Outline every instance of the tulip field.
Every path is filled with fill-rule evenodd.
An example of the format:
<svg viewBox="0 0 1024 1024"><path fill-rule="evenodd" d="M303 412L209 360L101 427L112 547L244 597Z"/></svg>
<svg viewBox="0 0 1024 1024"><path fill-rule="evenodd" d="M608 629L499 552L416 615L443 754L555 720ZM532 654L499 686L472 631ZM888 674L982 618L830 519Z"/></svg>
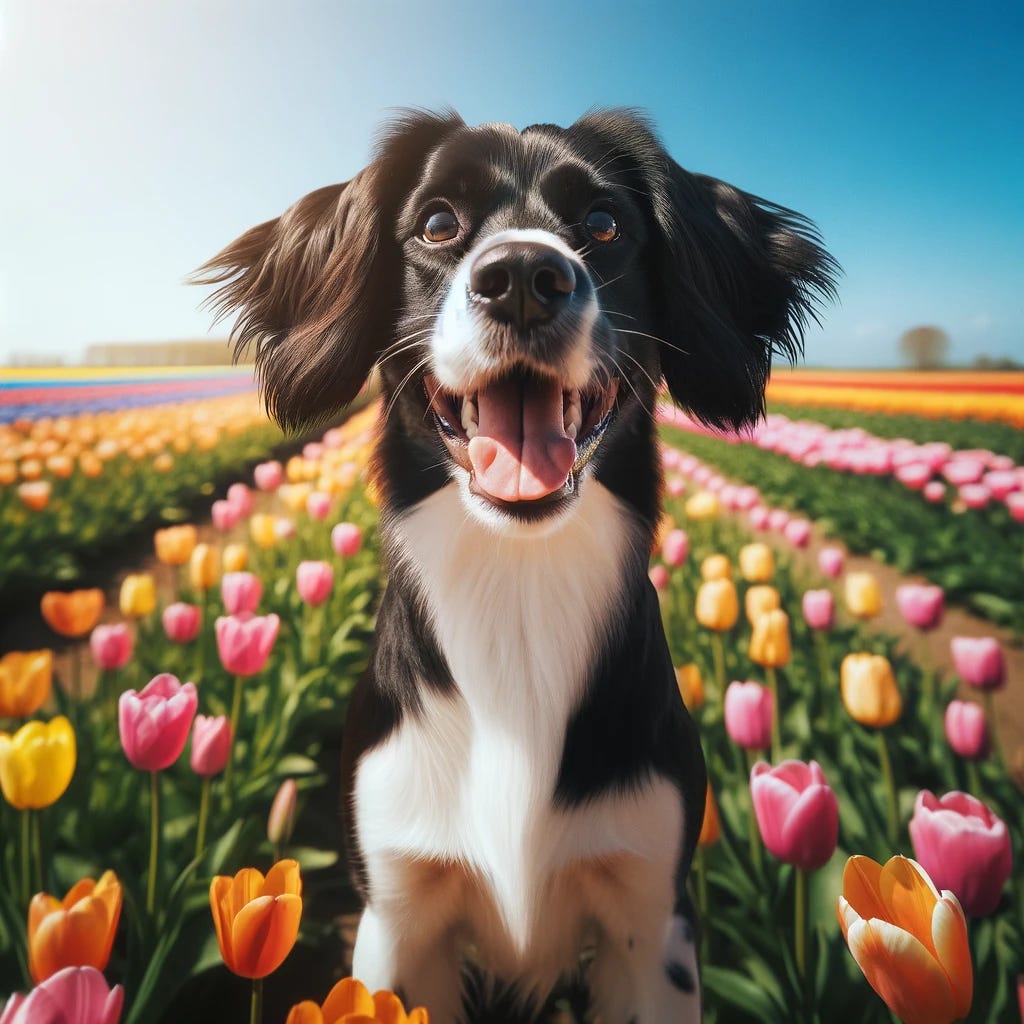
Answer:
<svg viewBox="0 0 1024 1024"><path fill-rule="evenodd" d="M32 643L6 642L0 662L0 1024L168 1024L182 1020L284 1024L428 1024L429 1012L347 977L345 943L356 907L339 847L337 755L347 699L365 663L383 581L378 561L376 496L365 475L380 409L372 403L308 442L290 445L265 418L246 374L166 373L154 387L57 388L26 377L18 397L0 390L0 604L19 613ZM666 507L650 563L683 700L698 723L709 771L706 814L690 884L700 916L706 1022L1018 1023L1024 1010L1024 818L1016 753L1024 738L995 727L1019 679L1010 678L1024 610L1024 396L1018 376L990 374L971 384L928 375L919 400L879 378L852 400L837 381L793 375L771 385L769 419L747 437L715 435L665 404L660 408ZM953 605L970 612L973 629L948 638L941 661L926 653ZM587 1009L569 994L548 1006L550 1024L585 1024ZM905 573L899 588L884 587L858 551ZM123 558L121 544L142 531L146 551ZM899 630L878 628L884 606L898 608Z"/></svg>

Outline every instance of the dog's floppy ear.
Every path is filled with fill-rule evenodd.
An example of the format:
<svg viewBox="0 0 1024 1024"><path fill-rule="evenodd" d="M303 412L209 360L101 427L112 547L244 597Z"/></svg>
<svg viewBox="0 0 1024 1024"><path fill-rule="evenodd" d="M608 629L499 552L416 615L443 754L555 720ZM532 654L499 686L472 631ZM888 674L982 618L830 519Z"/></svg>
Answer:
<svg viewBox="0 0 1024 1024"><path fill-rule="evenodd" d="M423 157L462 121L452 113L409 112L392 122L381 138L374 161L350 181L316 190L299 200L281 216L250 229L196 271L191 283L220 285L207 302L218 318L238 313L232 336L236 356L253 344L258 376L268 410L283 427L292 428L321 422L354 398L367 378L378 355L390 339L402 287L399 248L392 231L398 208L422 167Z"/></svg>
<svg viewBox="0 0 1024 1024"><path fill-rule="evenodd" d="M764 393L774 352L793 359L802 352L803 333L809 319L818 320L821 301L834 299L837 264L824 249L812 223L800 215L710 177L689 173L672 160L645 120L633 111L609 111L591 115L577 123L596 133L608 150L631 162L639 177L638 190L647 195L655 228L651 270L658 282L656 316L663 376L673 397L703 421L714 425L739 428L756 422L764 411Z"/></svg>

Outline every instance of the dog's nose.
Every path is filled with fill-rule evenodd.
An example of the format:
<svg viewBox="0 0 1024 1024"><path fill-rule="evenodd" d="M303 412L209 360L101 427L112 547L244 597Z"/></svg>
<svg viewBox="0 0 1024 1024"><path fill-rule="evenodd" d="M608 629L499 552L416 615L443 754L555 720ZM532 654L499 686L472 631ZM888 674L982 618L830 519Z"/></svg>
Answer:
<svg viewBox="0 0 1024 1024"><path fill-rule="evenodd" d="M558 249L540 242L507 242L488 247L476 257L470 269L470 290L472 300L484 306L490 317L526 329L553 320L568 303L576 287L576 275L571 261Z"/></svg>

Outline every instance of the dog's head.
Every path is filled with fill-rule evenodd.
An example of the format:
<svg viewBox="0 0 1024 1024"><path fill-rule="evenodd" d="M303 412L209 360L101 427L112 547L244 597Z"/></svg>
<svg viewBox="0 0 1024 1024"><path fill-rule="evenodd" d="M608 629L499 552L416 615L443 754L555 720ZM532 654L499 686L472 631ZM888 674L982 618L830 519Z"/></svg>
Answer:
<svg viewBox="0 0 1024 1024"><path fill-rule="evenodd" d="M371 165L350 181L313 192L276 219L251 229L199 270L198 282L221 284L212 301L221 314L237 311L236 345L256 344L257 367L268 407L282 424L293 427L325 419L355 396L376 363L380 370L387 415L382 447L384 485L394 507L405 508L455 479L471 512L494 524L553 521L570 510L588 472L629 481L640 472L656 492L651 412L662 377L675 399L707 423L740 427L760 417L773 352L794 356L820 299L832 296L834 264L806 219L715 179L687 172L670 158L645 120L628 110L587 115L567 129L539 124L520 132L505 124L467 127L457 116L410 113L388 127ZM626 494L646 518L653 518L654 495Z"/></svg>

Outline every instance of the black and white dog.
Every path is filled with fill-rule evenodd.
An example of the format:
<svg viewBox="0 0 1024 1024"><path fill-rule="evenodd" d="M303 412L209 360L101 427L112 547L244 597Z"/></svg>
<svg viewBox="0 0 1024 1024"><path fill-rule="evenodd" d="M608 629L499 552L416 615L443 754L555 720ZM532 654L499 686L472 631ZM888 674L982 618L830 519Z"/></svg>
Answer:
<svg viewBox="0 0 1024 1024"><path fill-rule="evenodd" d="M528 1017L592 948L585 982L602 1024L665 1024L699 1020L701 996L686 880L704 809L705 772L699 737L680 699L647 562L659 513L660 467L652 409L662 377L676 400L710 423L742 426L759 417L773 350L794 355L819 299L832 296L834 264L803 217L673 163L644 119L627 110L588 114L570 127L467 126L454 114L409 113L386 129L373 163L350 181L313 192L276 219L249 230L199 271L199 282L221 284L212 299L221 313L239 312L235 341L256 344L257 367L269 409L285 426L321 421L352 399L377 364L386 408L373 469L382 499L381 531L388 574L369 670L351 699L345 741L351 865L365 904L354 952L354 974L372 988L396 989L440 1024L461 1019L463 961L514 994Z"/></svg>

